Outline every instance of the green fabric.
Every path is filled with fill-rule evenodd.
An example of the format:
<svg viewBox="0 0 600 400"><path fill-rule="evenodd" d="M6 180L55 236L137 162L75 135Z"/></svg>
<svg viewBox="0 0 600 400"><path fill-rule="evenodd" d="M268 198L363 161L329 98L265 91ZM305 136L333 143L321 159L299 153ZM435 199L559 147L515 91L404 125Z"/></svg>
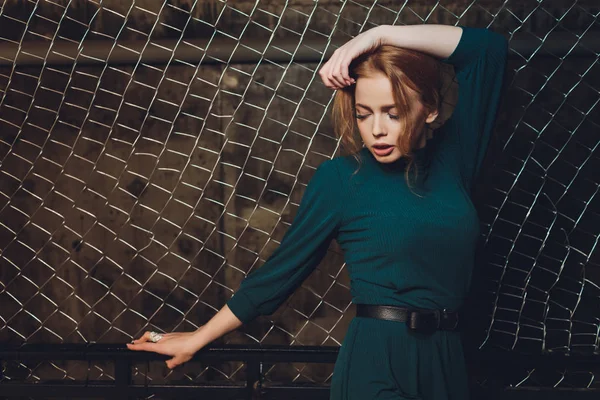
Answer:
<svg viewBox="0 0 600 400"><path fill-rule="evenodd" d="M365 147L359 153L361 164L358 173L353 175L358 166L353 156L342 156L323 162L316 170L306 189L293 223L288 229L280 245L263 266L250 274L227 304L234 314L245 323L260 315L272 314L316 267L326 252L332 239L336 239L343 251L350 279L353 303L378 304L457 310L463 304L470 286L476 246L480 232L478 216L470 198L471 191L487 147L501 98L507 51L507 41L503 36L486 29L463 27L460 43L448 59L441 60L454 66L459 87L459 98L452 116L417 153L420 175L414 191L424 197L413 195L405 180L403 159L391 164L380 164ZM354 317L341 349L332 383L332 399L402 398L465 399L466 376L458 332L437 332L430 336L417 338L400 323ZM375 341L374 332L381 336Z"/></svg>

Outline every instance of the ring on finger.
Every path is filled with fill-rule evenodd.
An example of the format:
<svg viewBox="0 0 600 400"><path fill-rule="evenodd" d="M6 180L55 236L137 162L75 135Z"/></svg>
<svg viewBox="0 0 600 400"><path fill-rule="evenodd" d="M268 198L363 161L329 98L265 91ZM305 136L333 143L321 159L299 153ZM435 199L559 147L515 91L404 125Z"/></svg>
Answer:
<svg viewBox="0 0 600 400"><path fill-rule="evenodd" d="M151 342L156 343L159 341L163 338L163 335L154 331L152 331L151 333L150 331L149 338Z"/></svg>

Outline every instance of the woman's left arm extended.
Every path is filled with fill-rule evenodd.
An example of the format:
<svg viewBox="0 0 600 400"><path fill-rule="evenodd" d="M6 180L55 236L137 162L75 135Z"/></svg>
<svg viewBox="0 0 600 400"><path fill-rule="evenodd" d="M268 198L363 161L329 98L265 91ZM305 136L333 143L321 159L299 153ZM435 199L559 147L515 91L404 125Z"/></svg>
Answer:
<svg viewBox="0 0 600 400"><path fill-rule="evenodd" d="M438 58L446 58L451 55L460 40L462 29L457 26L433 24L421 24L419 25L402 25L398 26L382 25L371 29L360 34L336 50L328 61L321 69L319 73L326 86L333 89L340 89L353 83L352 79L348 73L348 68L352 60L360 55L381 45L386 44L422 52Z"/></svg>

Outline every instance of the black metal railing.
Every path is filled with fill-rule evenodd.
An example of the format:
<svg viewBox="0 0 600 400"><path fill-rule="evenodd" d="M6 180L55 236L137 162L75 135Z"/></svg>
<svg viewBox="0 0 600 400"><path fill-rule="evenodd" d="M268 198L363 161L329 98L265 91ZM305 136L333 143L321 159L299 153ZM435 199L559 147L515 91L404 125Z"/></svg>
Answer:
<svg viewBox="0 0 600 400"><path fill-rule="evenodd" d="M164 398L257 399L329 399L329 385L308 383L286 384L264 383L262 369L265 364L296 362L309 363L335 363L339 348L334 346L245 346L239 345L209 346L196 353L191 362L198 361L207 364L228 361L242 361L246 367L246 380L229 384L135 384L132 379L133 365L137 363L162 361L170 357L154 353L129 351L123 344L25 344L18 346L0 346L0 359L3 363L11 361L23 362L60 360L105 361L114 363L114 380L106 381L82 380L34 381L16 380L0 375L0 397L16 397L45 398L49 397L72 398L100 397L116 399L128 399L155 396ZM595 389L519 386L509 383L510 371L517 369L536 369L559 370L580 368L593 371L600 363L600 355L569 355L561 354L529 355L497 350L476 351L471 349L466 354L470 369L476 370L475 376L485 376L483 380L472 384L472 398L477 399L597 399L600 394L600 390Z"/></svg>

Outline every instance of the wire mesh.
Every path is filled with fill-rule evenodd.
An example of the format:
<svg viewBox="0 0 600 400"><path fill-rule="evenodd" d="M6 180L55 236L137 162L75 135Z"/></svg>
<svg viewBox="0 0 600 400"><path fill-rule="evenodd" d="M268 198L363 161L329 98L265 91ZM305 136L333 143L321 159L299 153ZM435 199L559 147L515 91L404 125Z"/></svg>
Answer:
<svg viewBox="0 0 600 400"><path fill-rule="evenodd" d="M311 173L323 161L340 153L328 116L332 93L319 81L317 72L328 51L362 31L381 24L440 23L485 26L511 36L520 34L537 44L529 52L511 48L507 100L499 116L494 156L487 159L477 203L482 223L481 302L489 318L479 344L527 352L554 351L596 353L599 347L598 228L598 53L582 43L598 30L598 10L592 1L442 1L434 2L358 1L215 1L4 1L0 10L0 121L1 127L0 152L0 342L54 343L125 342L148 329L163 331L196 329L216 313L247 274L261 265L274 250L291 222ZM274 316L263 317L220 340L226 343L340 345L353 312L342 254L334 243L318 269ZM188 365L176 372L146 365L135 368L134 380L152 381L244 380L240 363L224 363L217 366ZM110 366L46 363L5 365L4 376L29 380L74 379L83 371L95 379L114 379ZM266 381L329 382L332 365L280 364L264 368ZM534 369L516 377L515 384L598 387L593 371L544 373L542 380ZM559 40L568 42L566 54L554 54L546 47Z"/></svg>

